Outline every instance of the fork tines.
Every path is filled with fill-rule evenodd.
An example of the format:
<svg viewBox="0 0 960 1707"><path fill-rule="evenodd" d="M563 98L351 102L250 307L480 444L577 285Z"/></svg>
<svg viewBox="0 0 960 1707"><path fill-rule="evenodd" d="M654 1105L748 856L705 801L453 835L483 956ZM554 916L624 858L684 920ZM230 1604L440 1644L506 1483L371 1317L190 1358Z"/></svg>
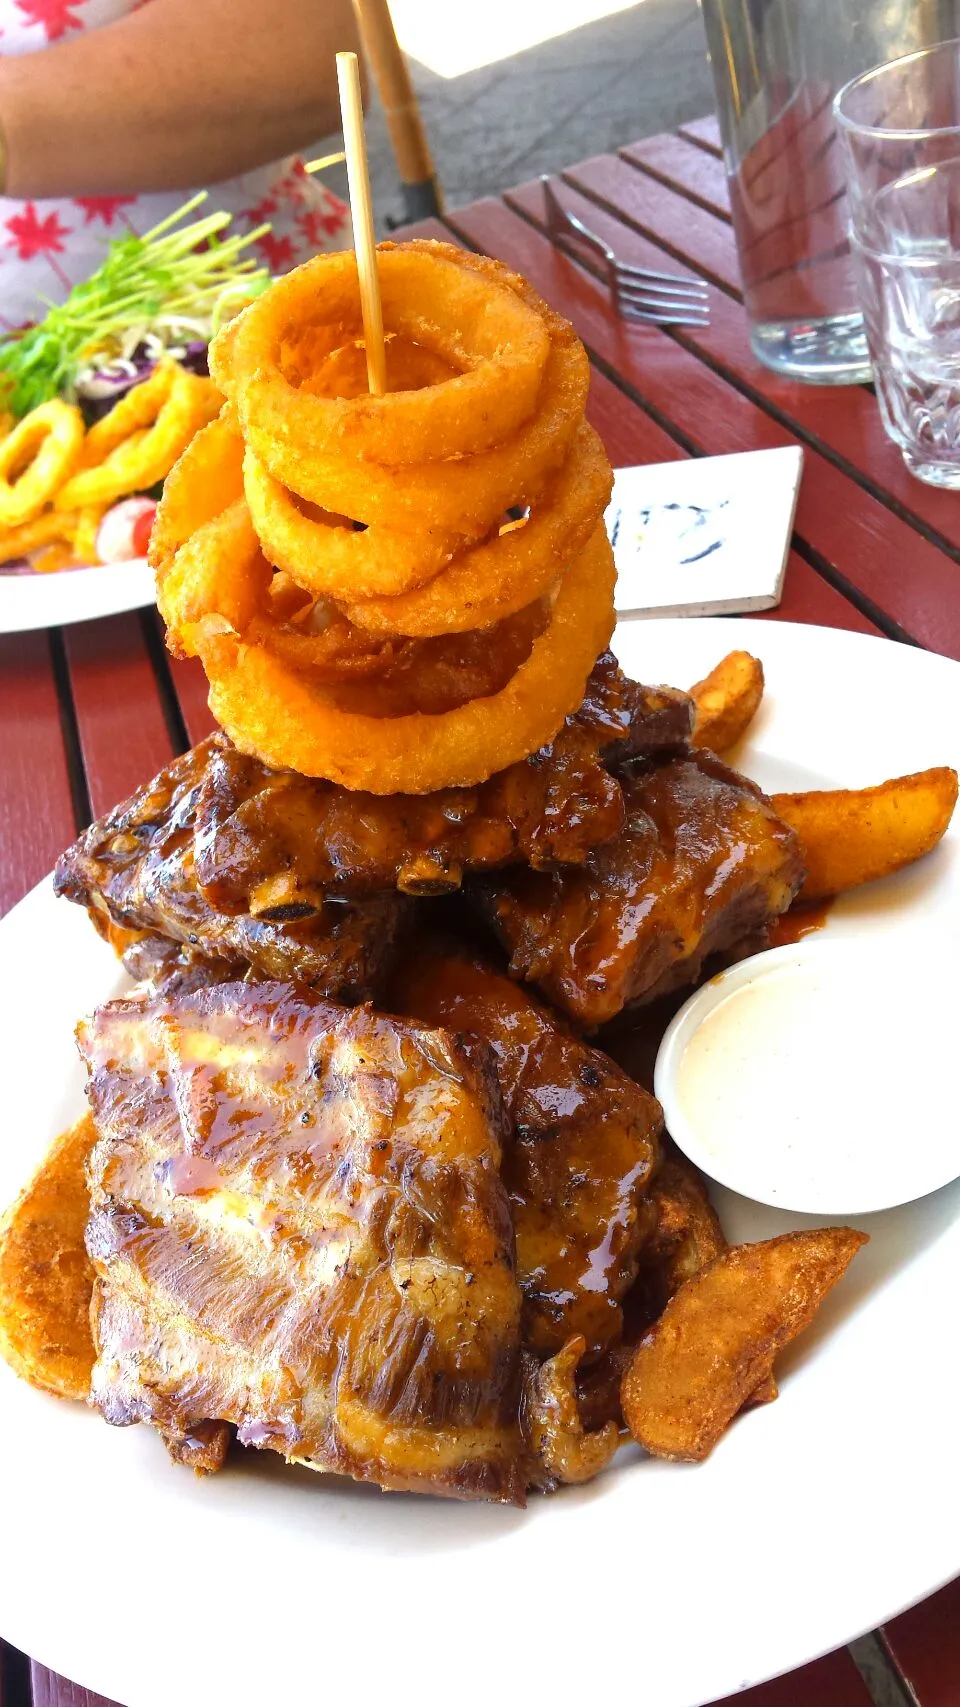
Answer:
<svg viewBox="0 0 960 1707"><path fill-rule="evenodd" d="M707 286L695 279L639 267L620 261L613 250L575 215L561 205L548 175L543 175L540 180L544 191L548 231L559 243L572 242L588 247L600 259L616 311L623 317L660 325L707 326L709 319Z"/></svg>

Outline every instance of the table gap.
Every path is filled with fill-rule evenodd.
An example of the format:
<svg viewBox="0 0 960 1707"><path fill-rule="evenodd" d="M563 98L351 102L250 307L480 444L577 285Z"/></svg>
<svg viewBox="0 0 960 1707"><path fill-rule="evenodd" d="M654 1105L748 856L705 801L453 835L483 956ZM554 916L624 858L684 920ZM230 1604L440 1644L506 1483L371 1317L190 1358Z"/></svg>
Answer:
<svg viewBox="0 0 960 1707"><path fill-rule="evenodd" d="M678 127L678 133L683 139L716 158L723 159L723 149L719 137L718 124L715 115L709 115L701 119L690 121Z"/></svg>
<svg viewBox="0 0 960 1707"><path fill-rule="evenodd" d="M192 744L170 670L168 656L160 629L159 617L154 607L139 612L140 624L148 657L156 679L161 709L174 753L178 755L188 750Z"/></svg>
<svg viewBox="0 0 960 1707"><path fill-rule="evenodd" d="M653 166L647 161L635 158L629 151L630 144L616 151L616 155L633 169L650 177L728 224L732 226L732 219L728 211L709 198L702 195L683 182L683 180ZM702 151L714 158L711 151Z"/></svg>
<svg viewBox="0 0 960 1707"><path fill-rule="evenodd" d="M693 336L679 328L659 327L661 331L798 440L807 445L881 505L955 563L960 563L960 548L886 488L878 484L810 429L792 417L781 407L711 352L701 347ZM509 210L553 244L553 240L545 223L512 197L508 190L502 200ZM602 267L564 247L560 252L598 282L603 282ZM638 231L647 240L662 248L658 240ZM584 189L567 183L586 199ZM686 260L684 264L692 271L701 271ZM456 220L456 209L449 216L449 221Z"/></svg>
<svg viewBox="0 0 960 1707"><path fill-rule="evenodd" d="M6 1642L0 1642L0 1707L31 1707L30 1672L30 1662L27 1656Z"/></svg>
<svg viewBox="0 0 960 1707"><path fill-rule="evenodd" d="M93 817L90 793L83 758L79 727L70 681L70 675L62 629L49 629L50 651L70 790L77 832L83 829L91 822Z"/></svg>

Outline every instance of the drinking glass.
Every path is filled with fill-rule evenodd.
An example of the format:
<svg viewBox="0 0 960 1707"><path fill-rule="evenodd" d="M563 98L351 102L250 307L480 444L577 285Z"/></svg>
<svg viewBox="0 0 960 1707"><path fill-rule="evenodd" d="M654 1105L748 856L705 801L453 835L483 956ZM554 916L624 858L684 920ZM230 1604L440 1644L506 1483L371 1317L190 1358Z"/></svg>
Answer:
<svg viewBox="0 0 960 1707"><path fill-rule="evenodd" d="M848 239L844 174L833 113L833 97L842 84L871 65L927 46L960 29L956 0L700 0L714 76L734 224L754 353L768 367L798 379L831 384L861 382L871 376Z"/></svg>
<svg viewBox="0 0 960 1707"><path fill-rule="evenodd" d="M855 228L863 222L865 205L885 186L921 168L960 156L960 40L952 39L874 67L849 81L839 92L833 107L845 171L850 219Z"/></svg>
<svg viewBox="0 0 960 1707"><path fill-rule="evenodd" d="M960 490L960 155L920 168L877 189L861 190L856 223L851 228L851 240L880 410L887 433L900 448L908 468L920 479L938 487Z"/></svg>

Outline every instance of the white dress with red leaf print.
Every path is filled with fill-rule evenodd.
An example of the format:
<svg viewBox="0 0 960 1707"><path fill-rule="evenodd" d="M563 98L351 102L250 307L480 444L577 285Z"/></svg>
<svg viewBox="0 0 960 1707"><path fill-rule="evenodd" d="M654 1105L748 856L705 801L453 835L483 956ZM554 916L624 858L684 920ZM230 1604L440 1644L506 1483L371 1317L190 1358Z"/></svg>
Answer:
<svg viewBox="0 0 960 1707"><path fill-rule="evenodd" d="M41 318L48 303L62 300L74 284L88 277L103 259L110 240L127 232L144 233L181 206L190 191L158 194L97 196L23 202L0 196L0 330ZM192 217L222 209L234 215L234 230L241 233L269 220L272 229L255 244L260 259L273 273L285 271L318 251L344 247L349 240L349 215L344 203L315 178L306 174L300 157L291 158L210 187L209 201ZM130 13L150 0L0 0L0 55L36 52L78 31L103 27Z"/></svg>

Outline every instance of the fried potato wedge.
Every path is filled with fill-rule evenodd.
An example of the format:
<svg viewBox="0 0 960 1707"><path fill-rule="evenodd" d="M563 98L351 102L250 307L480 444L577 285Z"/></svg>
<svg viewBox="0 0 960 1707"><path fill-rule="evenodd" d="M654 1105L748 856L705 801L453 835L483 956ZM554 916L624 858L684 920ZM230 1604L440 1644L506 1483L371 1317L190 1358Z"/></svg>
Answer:
<svg viewBox="0 0 960 1707"><path fill-rule="evenodd" d="M824 898L891 874L923 857L939 842L951 820L958 793L958 774L950 767L939 767L887 781L864 790L834 790L779 794L771 797L775 812L798 834L807 876L797 899L801 902Z"/></svg>
<svg viewBox="0 0 960 1707"><path fill-rule="evenodd" d="M657 1215L655 1231L647 1247L644 1259L650 1266L650 1299L659 1295L659 1302L651 1315L660 1314L677 1291L730 1248L702 1177L692 1163L678 1153L664 1158L648 1196ZM745 1405L769 1403L778 1398L778 1387L772 1369L746 1398Z"/></svg>
<svg viewBox="0 0 960 1707"><path fill-rule="evenodd" d="M756 1244L732 1247L677 1292L635 1353L621 1388L623 1414L632 1434L654 1457L695 1462L706 1458L734 1415L771 1373L775 1354L810 1323L824 1297L837 1282L868 1235L850 1228L834 1227L785 1235Z"/></svg>
<svg viewBox="0 0 960 1707"><path fill-rule="evenodd" d="M736 650L725 656L708 675L689 690L697 710L692 743L721 754L733 747L742 737L755 715L763 697L764 677L761 661L744 651Z"/></svg>
<svg viewBox="0 0 960 1707"><path fill-rule="evenodd" d="M58 1138L34 1177L0 1221L0 1353L18 1374L33 1385L65 1398L86 1400L95 1356L90 1325L90 1305L95 1275L84 1246L84 1231L90 1210L84 1166L97 1135L92 1117L87 1115Z"/></svg>

